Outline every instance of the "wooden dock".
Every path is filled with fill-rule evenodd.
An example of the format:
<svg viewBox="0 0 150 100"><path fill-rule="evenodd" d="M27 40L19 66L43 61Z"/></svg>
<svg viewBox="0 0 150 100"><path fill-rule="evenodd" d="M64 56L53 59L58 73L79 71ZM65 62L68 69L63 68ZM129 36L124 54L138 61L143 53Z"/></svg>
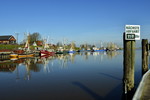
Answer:
<svg viewBox="0 0 150 100"><path fill-rule="evenodd" d="M133 98L133 100L150 100L150 70L148 71L144 74L142 79L137 89Z"/></svg>
<svg viewBox="0 0 150 100"><path fill-rule="evenodd" d="M0 51L0 60L10 59L9 58L11 57L9 55L12 53L9 51L5 51L7 52Z"/></svg>

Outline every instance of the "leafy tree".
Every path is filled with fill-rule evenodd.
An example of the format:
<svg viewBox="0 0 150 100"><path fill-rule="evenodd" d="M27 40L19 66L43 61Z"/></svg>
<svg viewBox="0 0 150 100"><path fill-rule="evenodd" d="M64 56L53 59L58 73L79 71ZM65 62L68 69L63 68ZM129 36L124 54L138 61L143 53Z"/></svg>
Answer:
<svg viewBox="0 0 150 100"><path fill-rule="evenodd" d="M30 34L30 44L32 44L36 41L40 40L41 38L41 37L40 33L36 32L32 33L34 34Z"/></svg>

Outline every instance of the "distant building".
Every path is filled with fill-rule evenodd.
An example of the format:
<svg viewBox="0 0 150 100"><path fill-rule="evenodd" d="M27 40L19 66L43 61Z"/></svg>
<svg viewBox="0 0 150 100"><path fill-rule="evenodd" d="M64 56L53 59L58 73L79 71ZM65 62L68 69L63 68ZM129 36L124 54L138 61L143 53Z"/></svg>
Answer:
<svg viewBox="0 0 150 100"><path fill-rule="evenodd" d="M42 46L43 45L43 41L36 41L37 46Z"/></svg>
<svg viewBox="0 0 150 100"><path fill-rule="evenodd" d="M16 38L15 40L14 36L10 35L3 35L5 36L0 36L0 44L15 44L16 42Z"/></svg>

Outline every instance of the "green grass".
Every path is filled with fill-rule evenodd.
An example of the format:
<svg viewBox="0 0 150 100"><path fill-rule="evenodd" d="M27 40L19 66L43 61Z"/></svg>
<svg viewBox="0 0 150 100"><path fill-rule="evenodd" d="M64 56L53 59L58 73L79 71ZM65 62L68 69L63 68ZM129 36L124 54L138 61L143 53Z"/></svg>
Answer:
<svg viewBox="0 0 150 100"><path fill-rule="evenodd" d="M0 50L9 49L10 50L14 50L18 48L20 46L18 45L5 44L0 44Z"/></svg>

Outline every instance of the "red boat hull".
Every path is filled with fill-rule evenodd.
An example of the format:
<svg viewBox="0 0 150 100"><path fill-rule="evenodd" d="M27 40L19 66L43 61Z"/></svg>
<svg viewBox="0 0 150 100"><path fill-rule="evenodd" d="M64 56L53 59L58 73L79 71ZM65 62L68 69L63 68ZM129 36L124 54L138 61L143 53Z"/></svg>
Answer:
<svg viewBox="0 0 150 100"><path fill-rule="evenodd" d="M54 52L50 52L46 50L41 50L40 52L40 56L49 55L50 56L52 56L56 53Z"/></svg>

